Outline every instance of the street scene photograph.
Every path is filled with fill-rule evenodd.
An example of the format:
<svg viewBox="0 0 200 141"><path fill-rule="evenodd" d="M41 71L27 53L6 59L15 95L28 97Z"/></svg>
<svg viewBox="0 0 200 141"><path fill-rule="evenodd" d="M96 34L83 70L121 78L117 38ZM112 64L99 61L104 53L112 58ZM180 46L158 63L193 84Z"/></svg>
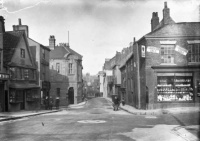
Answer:
<svg viewBox="0 0 200 141"><path fill-rule="evenodd" d="M200 141L200 0L81 0L0 0L0 141Z"/></svg>

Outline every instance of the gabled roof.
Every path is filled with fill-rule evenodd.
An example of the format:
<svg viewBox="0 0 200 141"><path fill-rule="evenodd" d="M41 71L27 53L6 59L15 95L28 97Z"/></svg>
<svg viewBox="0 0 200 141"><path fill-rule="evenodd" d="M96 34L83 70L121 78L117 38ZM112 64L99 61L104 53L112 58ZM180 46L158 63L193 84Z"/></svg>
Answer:
<svg viewBox="0 0 200 141"><path fill-rule="evenodd" d="M145 35L145 37L161 37L182 36L200 36L200 22L182 22L180 23L168 24L156 29L156 30Z"/></svg>
<svg viewBox="0 0 200 141"><path fill-rule="evenodd" d="M70 48L68 47L60 46L56 46L54 50L50 51L50 59L64 59L66 54L72 54L78 57L78 59L82 60L82 56Z"/></svg>
<svg viewBox="0 0 200 141"><path fill-rule="evenodd" d="M9 32L5 32L3 35L3 47L4 45L3 49L4 53L3 54L4 60L3 58L4 64L5 65L6 65L10 62L11 62L12 57L14 54L15 50L17 47L18 42L19 42L21 37L23 36L24 32L20 31L11 31Z"/></svg>
<svg viewBox="0 0 200 141"><path fill-rule="evenodd" d="M49 51L51 51L49 48L39 43L31 38L28 37L28 39L29 39L36 43L40 45L40 47L41 47Z"/></svg>

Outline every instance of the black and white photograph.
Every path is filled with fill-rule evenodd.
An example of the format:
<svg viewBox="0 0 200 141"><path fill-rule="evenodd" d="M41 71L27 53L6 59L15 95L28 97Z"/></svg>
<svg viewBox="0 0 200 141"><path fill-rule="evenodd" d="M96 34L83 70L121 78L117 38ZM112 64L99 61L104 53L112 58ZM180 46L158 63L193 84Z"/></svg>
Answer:
<svg viewBox="0 0 200 141"><path fill-rule="evenodd" d="M200 0L0 0L0 141L200 141Z"/></svg>

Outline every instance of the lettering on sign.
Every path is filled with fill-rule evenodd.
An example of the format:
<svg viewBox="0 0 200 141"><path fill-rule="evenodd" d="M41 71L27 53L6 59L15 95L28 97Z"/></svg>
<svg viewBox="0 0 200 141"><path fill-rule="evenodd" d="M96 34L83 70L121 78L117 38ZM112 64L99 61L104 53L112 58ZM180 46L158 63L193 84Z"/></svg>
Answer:
<svg viewBox="0 0 200 141"><path fill-rule="evenodd" d="M175 48L175 51L179 52L181 54L186 55L188 52L188 50L177 45Z"/></svg>
<svg viewBox="0 0 200 141"><path fill-rule="evenodd" d="M148 46L147 48L147 52L155 53L159 53L160 52L159 48L151 46Z"/></svg>
<svg viewBox="0 0 200 141"><path fill-rule="evenodd" d="M144 59L145 55L145 46L143 44L141 47L141 57L143 57Z"/></svg>

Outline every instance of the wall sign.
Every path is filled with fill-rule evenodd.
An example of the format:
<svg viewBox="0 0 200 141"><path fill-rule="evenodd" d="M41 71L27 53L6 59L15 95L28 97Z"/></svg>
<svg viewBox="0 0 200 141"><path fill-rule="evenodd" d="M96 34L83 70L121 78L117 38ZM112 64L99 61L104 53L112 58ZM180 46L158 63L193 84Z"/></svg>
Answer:
<svg viewBox="0 0 200 141"><path fill-rule="evenodd" d="M141 57L145 58L145 46L143 44L141 47Z"/></svg>
<svg viewBox="0 0 200 141"><path fill-rule="evenodd" d="M186 55L188 52L188 50L177 45L175 48L175 51L179 52L181 54Z"/></svg>
<svg viewBox="0 0 200 141"><path fill-rule="evenodd" d="M159 48L151 46L148 46L147 48L147 52L155 53L159 53L160 52Z"/></svg>

